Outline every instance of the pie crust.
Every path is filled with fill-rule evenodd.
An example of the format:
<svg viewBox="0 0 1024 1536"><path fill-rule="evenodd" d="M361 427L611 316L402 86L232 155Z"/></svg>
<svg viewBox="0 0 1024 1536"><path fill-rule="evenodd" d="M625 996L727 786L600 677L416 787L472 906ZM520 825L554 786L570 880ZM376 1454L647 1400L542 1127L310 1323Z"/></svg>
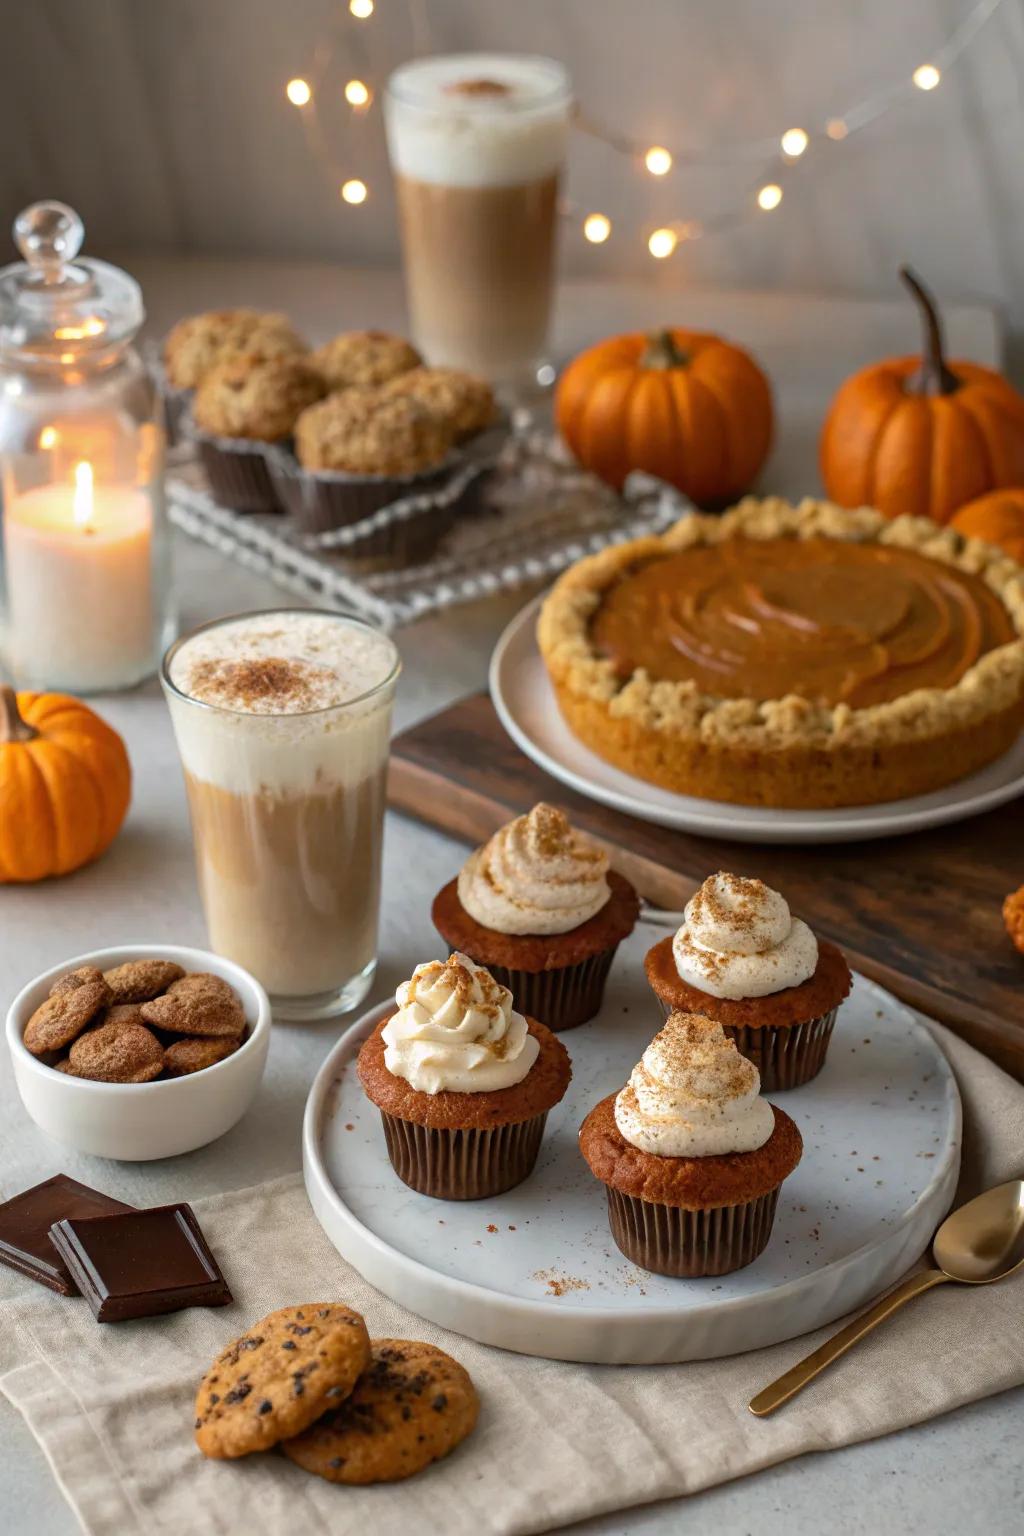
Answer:
<svg viewBox="0 0 1024 1536"><path fill-rule="evenodd" d="M635 776L678 793L740 804L775 807L820 808L879 803L934 791L973 772L1010 748L1024 724L1024 569L994 547L922 518L887 519L873 509L844 510L830 503L808 499L795 506L779 498L747 498L722 517L688 514L664 534L620 544L576 563L560 578L542 607L537 638L563 716L577 737L604 759ZM980 577L1001 598L1017 638L981 655L952 686L918 688L885 702L859 707L820 704L795 694L769 700L704 694L693 681L658 680L639 667L625 680L591 642L590 625L605 592L635 568L695 547L734 540L823 539L898 546Z"/></svg>

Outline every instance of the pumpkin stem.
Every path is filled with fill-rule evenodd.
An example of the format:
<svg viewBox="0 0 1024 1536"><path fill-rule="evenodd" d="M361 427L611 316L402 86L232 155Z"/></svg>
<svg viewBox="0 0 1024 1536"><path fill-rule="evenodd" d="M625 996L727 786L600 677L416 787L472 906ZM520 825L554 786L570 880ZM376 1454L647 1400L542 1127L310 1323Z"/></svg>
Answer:
<svg viewBox="0 0 1024 1536"><path fill-rule="evenodd" d="M670 330L666 328L653 332L648 335L646 348L640 359L641 368L667 370L673 368L688 366L691 360L690 354L679 347Z"/></svg>
<svg viewBox="0 0 1024 1536"><path fill-rule="evenodd" d="M23 720L19 711L15 692L9 685L2 685L0 689L0 744L23 743L34 739L40 734L36 729Z"/></svg>
<svg viewBox="0 0 1024 1536"><path fill-rule="evenodd" d="M920 368L905 382L909 393L927 396L945 396L960 388L960 379L946 366L941 321L934 297L910 268L903 265L899 270L899 276L918 304L922 317L924 332L924 346Z"/></svg>

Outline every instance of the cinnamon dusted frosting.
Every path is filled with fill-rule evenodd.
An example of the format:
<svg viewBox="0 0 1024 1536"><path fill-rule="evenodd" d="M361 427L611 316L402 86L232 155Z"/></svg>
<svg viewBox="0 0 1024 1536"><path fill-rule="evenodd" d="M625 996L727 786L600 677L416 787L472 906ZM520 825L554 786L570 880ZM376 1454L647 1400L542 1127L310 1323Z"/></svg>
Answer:
<svg viewBox="0 0 1024 1536"><path fill-rule="evenodd" d="M477 922L494 931L510 935L550 935L567 933L591 919L604 907L610 896L607 855L591 840L573 829L561 810L541 802L528 813L503 826L488 842L470 854L458 877L458 895L464 909Z"/></svg>
<svg viewBox="0 0 1024 1536"><path fill-rule="evenodd" d="M818 958L818 944L810 928L802 920L792 917L786 899L760 881L720 872L708 878L685 908L685 921L673 939L673 955L679 976L689 984L717 998L735 999L761 997L801 984L814 974Z"/></svg>
<svg viewBox="0 0 1024 1536"><path fill-rule="evenodd" d="M400 986L395 994L398 1009L382 1030L385 1068L425 1094L491 1092L511 1087L524 1079L538 1057L538 1040L529 1033L525 1017L512 1009L512 993L495 981L489 972L456 951L445 963L434 961L417 966L411 979Z"/></svg>
<svg viewBox="0 0 1024 1536"><path fill-rule="evenodd" d="M761 1097L758 1069L740 1054L719 1023L695 1014L673 1012L662 1030L654 1037L615 1101L614 1118L624 1139L640 1151L666 1157L703 1157L753 1151L769 1141L776 1123L771 1105Z"/></svg>

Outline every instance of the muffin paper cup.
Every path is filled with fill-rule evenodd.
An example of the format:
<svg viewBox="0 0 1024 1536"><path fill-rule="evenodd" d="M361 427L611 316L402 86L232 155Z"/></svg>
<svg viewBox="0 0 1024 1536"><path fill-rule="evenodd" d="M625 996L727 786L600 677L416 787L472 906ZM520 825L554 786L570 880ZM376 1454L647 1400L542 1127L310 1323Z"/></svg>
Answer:
<svg viewBox="0 0 1024 1536"><path fill-rule="evenodd" d="M762 1252L769 1240L778 1198L778 1188L748 1203L700 1210L689 1210L630 1197L607 1185L609 1223L614 1241L625 1256L643 1270L679 1278L696 1278L726 1274L749 1265Z"/></svg>
<svg viewBox="0 0 1024 1536"><path fill-rule="evenodd" d="M778 1092L801 1086L814 1078L823 1067L838 1012L838 1005L826 1014L800 1024L788 1025L769 1025L757 1027L723 1025L724 1034L734 1041L740 1053L758 1068L762 1092ZM662 1000L662 1006L667 1016L674 1010Z"/></svg>
<svg viewBox="0 0 1024 1536"><path fill-rule="evenodd" d="M457 456L450 455L438 465L414 475L358 475L335 471L313 471L304 469L290 452L279 448L270 456L271 470L281 503L293 518L297 527L305 533L318 534L359 523L386 506L434 488L458 466Z"/></svg>
<svg viewBox="0 0 1024 1536"><path fill-rule="evenodd" d="M511 991L515 1008L520 1012L538 1020L555 1032L571 1029L591 1020L601 1007L605 985L618 944L580 963L548 971L532 972L485 963L471 956L477 964L484 964L494 979Z"/></svg>
<svg viewBox="0 0 1024 1536"><path fill-rule="evenodd" d="M241 513L262 513L280 511L280 503L268 469L267 456L269 445L251 440L222 437L207 433L197 427L191 415L186 414L183 425L184 435L193 442L207 478L212 496L219 505Z"/></svg>
<svg viewBox="0 0 1024 1536"><path fill-rule="evenodd" d="M527 1120L488 1129L433 1129L380 1112L390 1160L396 1173L405 1184L422 1194L445 1200L475 1200L504 1193L527 1178L536 1163L548 1111Z"/></svg>

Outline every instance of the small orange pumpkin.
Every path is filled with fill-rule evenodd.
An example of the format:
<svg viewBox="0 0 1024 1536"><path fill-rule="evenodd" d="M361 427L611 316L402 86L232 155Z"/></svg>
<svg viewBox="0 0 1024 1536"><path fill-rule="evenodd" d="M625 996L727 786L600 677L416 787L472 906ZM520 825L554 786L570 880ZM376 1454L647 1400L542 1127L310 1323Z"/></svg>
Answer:
<svg viewBox="0 0 1024 1536"><path fill-rule="evenodd" d="M997 546L1018 563L1024 565L1024 487L1019 486L992 492L966 504L957 511L951 521L951 526L967 537L975 538Z"/></svg>
<svg viewBox="0 0 1024 1536"><path fill-rule="evenodd" d="M32 882L77 869L105 852L121 827L130 799L131 773L127 752L120 736L85 705L71 696L54 693L15 692L9 687L0 687L0 882Z"/></svg>
<svg viewBox="0 0 1024 1536"><path fill-rule="evenodd" d="M560 433L579 463L618 490L631 470L642 470L669 482L703 506L725 505L748 489L768 455L773 431L772 395L767 377L745 351L713 335L673 328L650 334L625 334L603 340L576 357L563 372L556 391L555 416Z"/></svg>
<svg viewBox="0 0 1024 1536"><path fill-rule="evenodd" d="M1024 398L998 372L966 361L945 362L940 318L932 296L908 268L900 268L900 276L921 308L924 330L924 356L887 359L860 370L841 386L831 405L820 439L821 471L827 495L842 506L872 505L891 518L908 512L946 523L960 506L996 488L1024 483Z"/></svg>

